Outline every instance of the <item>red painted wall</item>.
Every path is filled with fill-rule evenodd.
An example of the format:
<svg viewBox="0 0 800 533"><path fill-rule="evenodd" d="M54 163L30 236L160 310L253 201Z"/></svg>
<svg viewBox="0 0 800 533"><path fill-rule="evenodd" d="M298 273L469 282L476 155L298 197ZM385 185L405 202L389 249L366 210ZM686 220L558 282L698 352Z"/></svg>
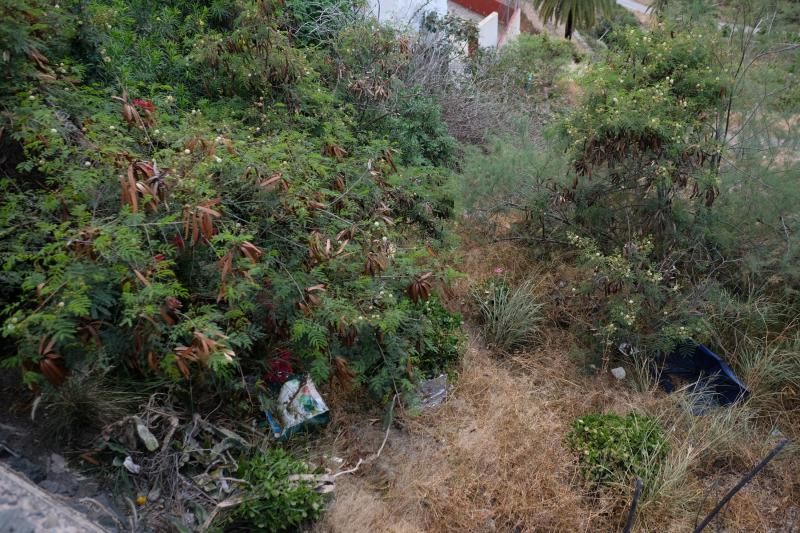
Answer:
<svg viewBox="0 0 800 533"><path fill-rule="evenodd" d="M487 16L493 12L497 12L501 24L506 24L516 8L512 5L507 4L497 0L454 0L454 2L472 11L482 15Z"/></svg>

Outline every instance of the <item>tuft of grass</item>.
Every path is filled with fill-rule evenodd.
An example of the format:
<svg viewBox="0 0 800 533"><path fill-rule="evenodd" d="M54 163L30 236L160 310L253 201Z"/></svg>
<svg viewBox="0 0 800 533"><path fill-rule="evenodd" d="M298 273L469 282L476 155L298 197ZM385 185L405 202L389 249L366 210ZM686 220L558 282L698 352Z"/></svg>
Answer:
<svg viewBox="0 0 800 533"><path fill-rule="evenodd" d="M798 414L800 414L800 336L789 341L752 343L738 351L735 356L734 365L751 392L747 404L760 414L780 423L783 430L791 430L797 427Z"/></svg>
<svg viewBox="0 0 800 533"><path fill-rule="evenodd" d="M40 410L42 417L36 417L38 432L49 437L70 441L94 430L98 430L133 413L137 403L141 398L141 394L124 389L110 381L105 372L95 371L74 372L61 387L48 389L43 394Z"/></svg>
<svg viewBox="0 0 800 533"><path fill-rule="evenodd" d="M658 470L645 486L638 515L639 525L642 531L659 530L666 520L679 519L684 527L691 529L691 524L685 520L693 519L716 502L709 494L709 484L718 484L723 473L732 472L734 481L756 463L768 450L772 443L757 426L757 413L746 404L740 404L707 410L702 396L686 391L670 395L652 409L652 414L667 431L669 450ZM740 526L734 530L748 530L751 526ZM699 410L705 411L702 416L694 415Z"/></svg>
<svg viewBox="0 0 800 533"><path fill-rule="evenodd" d="M539 338L539 331L543 318L543 307L534 294L535 284L531 279L512 289L504 279L493 278L472 290L472 296L479 309L482 320L484 337L488 344L500 351L509 353L517 349L532 345Z"/></svg>

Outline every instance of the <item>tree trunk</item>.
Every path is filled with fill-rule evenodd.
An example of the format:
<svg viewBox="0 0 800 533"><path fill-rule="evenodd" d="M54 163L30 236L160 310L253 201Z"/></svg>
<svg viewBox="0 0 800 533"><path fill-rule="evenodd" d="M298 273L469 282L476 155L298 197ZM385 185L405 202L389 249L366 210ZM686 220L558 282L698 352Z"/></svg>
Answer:
<svg viewBox="0 0 800 533"><path fill-rule="evenodd" d="M566 22L565 27L565 35L564 35L566 39L571 40L572 35L573 31L573 12L571 9L568 13Z"/></svg>

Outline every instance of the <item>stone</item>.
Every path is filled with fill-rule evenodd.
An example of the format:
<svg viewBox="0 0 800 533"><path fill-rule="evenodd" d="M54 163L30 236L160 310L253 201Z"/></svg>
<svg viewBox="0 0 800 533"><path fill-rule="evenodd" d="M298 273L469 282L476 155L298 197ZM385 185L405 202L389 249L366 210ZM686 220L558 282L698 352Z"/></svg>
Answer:
<svg viewBox="0 0 800 533"><path fill-rule="evenodd" d="M142 420L137 417L133 418L137 433L139 437L145 445L148 451L152 452L158 449L159 444L157 438L152 433Z"/></svg>
<svg viewBox="0 0 800 533"><path fill-rule="evenodd" d="M57 453L53 453L50 455L49 466L49 470L54 473L61 474L59 473L64 473L67 469L66 461L64 457Z"/></svg>
<svg viewBox="0 0 800 533"><path fill-rule="evenodd" d="M625 379L626 375L625 369L621 367L617 367L612 369L611 368L611 373L617 380L621 380Z"/></svg>
<svg viewBox="0 0 800 533"><path fill-rule="evenodd" d="M46 492L22 475L0 463L0 533L32 533L42 531L56 531L60 533L101 533L106 531L90 521L87 517Z"/></svg>
<svg viewBox="0 0 800 533"><path fill-rule="evenodd" d="M36 464L23 457L13 457L7 462L10 467L26 476L34 483L38 483L44 480L47 476L45 470Z"/></svg>

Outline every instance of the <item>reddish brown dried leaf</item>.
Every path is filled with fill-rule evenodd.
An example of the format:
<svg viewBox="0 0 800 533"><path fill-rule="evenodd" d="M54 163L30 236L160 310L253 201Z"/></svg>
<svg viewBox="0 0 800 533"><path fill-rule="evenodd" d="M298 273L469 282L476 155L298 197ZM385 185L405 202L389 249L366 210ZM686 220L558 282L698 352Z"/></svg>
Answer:
<svg viewBox="0 0 800 533"><path fill-rule="evenodd" d="M59 359L46 358L39 362L40 370L46 379L55 387L60 387L66 379L66 370L63 366L63 362Z"/></svg>
<svg viewBox="0 0 800 533"><path fill-rule="evenodd" d="M177 358L175 362L179 370L186 380L190 379L190 371L188 366L181 358Z"/></svg>

